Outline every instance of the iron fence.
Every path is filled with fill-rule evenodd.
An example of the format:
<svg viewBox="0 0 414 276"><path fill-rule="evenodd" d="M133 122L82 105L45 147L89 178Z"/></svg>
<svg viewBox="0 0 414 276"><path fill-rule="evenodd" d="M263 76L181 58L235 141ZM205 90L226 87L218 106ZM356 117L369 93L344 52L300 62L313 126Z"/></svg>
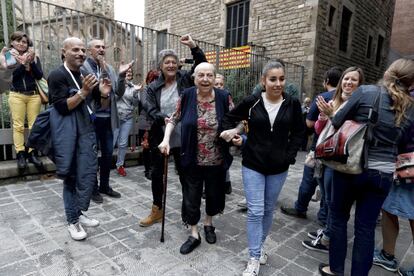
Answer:
<svg viewBox="0 0 414 276"><path fill-rule="evenodd" d="M45 76L53 69L59 66L61 62L61 49L63 40L70 36L76 36L87 42L94 38L104 39L106 46L106 60L116 68L123 61L137 60L134 65L135 82L142 82L149 70L157 68L158 51L168 48L175 49L179 57L186 58L191 58L190 50L180 43L180 36L173 34L127 23L107 18L101 15L84 12L64 7L39 0L0 0L2 20L0 32L0 37L5 38L0 43L8 44L8 38L13 31L20 30L28 34L32 41L36 53L40 58ZM196 39L197 44L206 54L210 62L214 64L220 73L226 77L226 85L236 102L249 93L259 81L262 67L270 59L263 55L265 49L255 46L248 46L241 49L227 49L221 46ZM0 160L13 158L15 154L11 146L12 142L12 131L10 127L10 117L7 104L7 91L0 91L0 154ZM287 63L286 68L287 80L296 85L302 92L303 74L303 66ZM137 144L137 134L139 129L135 126L131 135L130 143L132 147ZM182 69L189 69L191 65L185 63ZM193 38L197 39L197 34L193 34Z"/></svg>

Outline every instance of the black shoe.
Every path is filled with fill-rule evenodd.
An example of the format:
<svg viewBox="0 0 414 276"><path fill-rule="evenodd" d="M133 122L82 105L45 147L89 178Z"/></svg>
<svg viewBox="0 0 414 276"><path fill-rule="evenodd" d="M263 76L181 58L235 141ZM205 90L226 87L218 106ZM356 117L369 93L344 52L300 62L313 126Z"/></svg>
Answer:
<svg viewBox="0 0 414 276"><path fill-rule="evenodd" d="M282 205L280 208L282 213L287 215L295 217L300 218L306 219L307 217L306 212L300 212L298 211L294 208L290 208Z"/></svg>
<svg viewBox="0 0 414 276"><path fill-rule="evenodd" d="M228 195L232 193L232 188L231 183L232 182L229 181L225 182L225 193Z"/></svg>
<svg viewBox="0 0 414 276"><path fill-rule="evenodd" d="M116 198L120 198L121 196L121 194L120 193L115 191L111 188L110 188L106 191L101 191L101 190L98 192L105 194L110 197Z"/></svg>
<svg viewBox="0 0 414 276"><path fill-rule="evenodd" d="M97 194L92 194L91 199L93 201L98 204L103 203L103 199L102 194L101 196L98 192Z"/></svg>
<svg viewBox="0 0 414 276"><path fill-rule="evenodd" d="M205 237L206 241L210 244L212 244L216 243L216 235L214 231L215 231L215 227L211 226L204 226Z"/></svg>
<svg viewBox="0 0 414 276"><path fill-rule="evenodd" d="M151 171L145 171L144 174L145 174L145 178L149 179L147 180L152 180Z"/></svg>
<svg viewBox="0 0 414 276"><path fill-rule="evenodd" d="M337 275L335 274L330 274L323 271L323 268L330 266L327 264L321 263L319 266L319 271L320 275L324 276L328 276Z"/></svg>
<svg viewBox="0 0 414 276"><path fill-rule="evenodd" d="M25 152L24 151L20 151L19 153L18 151L16 158L17 156L17 166L19 170L24 170L27 166L25 155Z"/></svg>
<svg viewBox="0 0 414 276"><path fill-rule="evenodd" d="M188 254L190 253L197 247L201 244L201 238L199 234L198 233L199 237L198 239L193 237L194 236L189 236L189 237L185 243L180 247L180 253L183 254Z"/></svg>
<svg viewBox="0 0 414 276"><path fill-rule="evenodd" d="M304 247L309 249L312 250L325 253L329 253L329 246L323 244L322 241L321 237L311 241L307 240L303 241L302 244Z"/></svg>
<svg viewBox="0 0 414 276"><path fill-rule="evenodd" d="M27 158L30 163L34 164L37 169L38 167L38 169L43 167L43 165L42 161L39 160L34 151L32 151L28 154L28 158Z"/></svg>

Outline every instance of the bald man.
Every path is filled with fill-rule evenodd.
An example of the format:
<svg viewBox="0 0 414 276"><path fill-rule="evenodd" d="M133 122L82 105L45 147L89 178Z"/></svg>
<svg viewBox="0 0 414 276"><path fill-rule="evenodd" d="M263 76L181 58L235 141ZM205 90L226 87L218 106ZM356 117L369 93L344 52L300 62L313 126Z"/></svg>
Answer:
<svg viewBox="0 0 414 276"><path fill-rule="evenodd" d="M81 76L80 68L85 60L85 45L79 38L71 37L64 40L63 44L62 53L64 64L51 72L48 79L50 104L54 107L50 112L50 121L52 142L55 150L54 158L58 177L63 179L63 198L69 233L74 240L81 240L87 238L87 233L83 227L94 227L99 225L99 221L87 217L84 212L88 210L93 188L96 180L97 164L96 138L90 110L84 100L98 84L96 77L92 74ZM109 93L110 85L101 84L103 90Z"/></svg>

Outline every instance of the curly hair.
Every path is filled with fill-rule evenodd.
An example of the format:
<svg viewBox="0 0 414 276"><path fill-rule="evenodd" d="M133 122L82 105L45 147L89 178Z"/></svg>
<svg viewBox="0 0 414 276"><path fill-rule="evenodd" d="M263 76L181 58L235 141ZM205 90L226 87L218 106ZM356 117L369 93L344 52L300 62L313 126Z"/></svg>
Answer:
<svg viewBox="0 0 414 276"><path fill-rule="evenodd" d="M382 80L380 80L379 84L385 86L392 100L392 108L395 112L395 123L398 127L403 120L407 118L406 111L414 102L412 98L409 93L409 89L414 83L414 60L405 58L402 58L395 61L390 65L386 71Z"/></svg>
<svg viewBox="0 0 414 276"><path fill-rule="evenodd" d="M342 98L342 91L343 93L342 86L342 82L344 78L347 73L355 71L358 72L359 76L359 80L358 85L359 86L363 84L365 80L363 71L361 68L354 66L347 68L342 74L337 84L336 90L334 95L333 98L333 104L334 110L336 110L342 105L344 101Z"/></svg>

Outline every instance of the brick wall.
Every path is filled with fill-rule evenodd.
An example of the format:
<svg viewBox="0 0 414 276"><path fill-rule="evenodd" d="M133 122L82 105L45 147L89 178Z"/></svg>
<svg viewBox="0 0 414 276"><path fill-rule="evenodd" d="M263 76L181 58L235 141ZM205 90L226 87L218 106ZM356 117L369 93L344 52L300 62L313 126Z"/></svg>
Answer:
<svg viewBox="0 0 414 276"><path fill-rule="evenodd" d="M414 36L414 1L410 0L396 0L393 27L391 41L391 48L403 55L414 55L414 42L413 44Z"/></svg>
<svg viewBox="0 0 414 276"><path fill-rule="evenodd" d="M375 83L380 79L385 69L390 40L394 7L395 1L371 0L372 1L361 0L345 0L335 1L321 1L318 10L318 28L317 43L315 59L315 72L314 76L315 92L322 90L323 75L326 70L335 65L339 66L343 69L352 66L360 66L364 71L366 79L366 83ZM344 5L353 12L349 40L348 49L346 53L339 50L339 39L341 20L343 5ZM378 35L382 35L385 39L380 58L380 66L375 65ZM328 14L330 4L336 8L336 13L333 19L333 23L332 27L328 27ZM371 52L371 58L366 58L367 48L367 43L369 34L373 38Z"/></svg>

